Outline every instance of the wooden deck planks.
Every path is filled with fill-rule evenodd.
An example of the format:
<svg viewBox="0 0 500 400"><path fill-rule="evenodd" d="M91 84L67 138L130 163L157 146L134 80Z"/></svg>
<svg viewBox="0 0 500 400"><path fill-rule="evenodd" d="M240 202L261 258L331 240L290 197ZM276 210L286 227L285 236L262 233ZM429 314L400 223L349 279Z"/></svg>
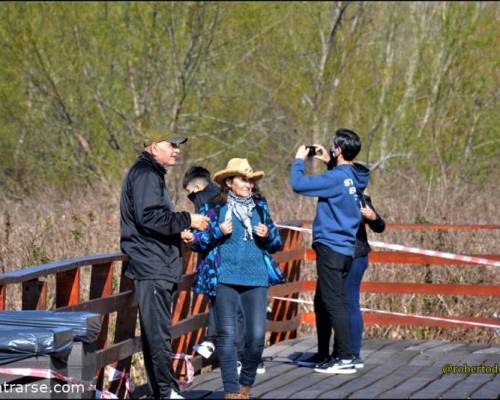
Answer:
<svg viewBox="0 0 500 400"><path fill-rule="evenodd" d="M353 375L353 380L346 384L331 391L323 393L319 398L344 398L353 395L357 392L363 393L365 398L371 398L375 397L381 392L387 390L387 387L382 387L377 383L396 371L403 366L408 365L409 361L418 354L416 351L404 351L400 348L404 346L404 342L396 342L399 346L390 345L395 350L390 357L385 358L366 374L360 379L356 379L357 374ZM373 363L373 355L369 361ZM388 351L381 353L385 355Z"/></svg>
<svg viewBox="0 0 500 400"><path fill-rule="evenodd" d="M382 395L382 393L386 392L400 385L412 377L420 371L422 367L405 365L397 368L385 376L378 379L369 385L353 393L349 398L376 398Z"/></svg>
<svg viewBox="0 0 500 400"><path fill-rule="evenodd" d="M351 375L331 375L321 374L322 377L325 377L315 385L304 389L302 391L294 393L290 398L320 398L321 395L326 392L332 390L337 386L341 386L355 379L355 376L360 379L363 379L363 376L369 372L375 366L366 366L355 374ZM314 373L316 375L320 375L320 374Z"/></svg>
<svg viewBox="0 0 500 400"><path fill-rule="evenodd" d="M487 399L492 398L497 399L500 395L499 380L498 376L495 378L493 378L488 382L482 386L469 397L472 399Z"/></svg>
<svg viewBox="0 0 500 400"><path fill-rule="evenodd" d="M275 376L279 376L285 372L297 368L293 362L303 351L307 351L316 346L315 341L308 338L300 338L290 341L281 343L266 349L263 355L263 359L266 366L266 374L258 375L254 387L255 389L259 385L271 379ZM220 393L215 393L205 398L219 398L222 394L222 385L220 369L215 370L203 375L198 382L198 376L190 389L207 390Z"/></svg>
<svg viewBox="0 0 500 400"><path fill-rule="evenodd" d="M417 375L411 377L397 386L388 391L381 394L381 398L408 398L413 393L419 390L427 385L431 382L439 378L442 374L441 367L421 367Z"/></svg>
<svg viewBox="0 0 500 400"><path fill-rule="evenodd" d="M427 385L427 386L413 394L413 398L436 398L441 396L441 395L466 379L467 375L457 374L443 374L437 379ZM488 358L486 353L482 353L478 354L470 354L460 357L459 360L457 356L453 361L453 364L458 365L468 364L469 365L479 365L485 362ZM445 357L438 363L442 366L449 363L449 357Z"/></svg>
<svg viewBox="0 0 500 400"><path fill-rule="evenodd" d="M486 384L494 378L490 375L482 374L471 374L463 380L457 384L450 388L442 394L441 398L445 399L468 398ZM497 391L499 390L497 385Z"/></svg>
<svg viewBox="0 0 500 400"><path fill-rule="evenodd" d="M307 391L311 388L311 389L315 389L318 385L320 381L327 379L332 377L316 373L315 374L311 368L296 368L297 374L301 374L300 376L284 385L278 384L275 389L264 394L262 398L276 399L287 398L291 397L296 393Z"/></svg>
<svg viewBox="0 0 500 400"><path fill-rule="evenodd" d="M310 368L299 367L293 362L306 353L313 354L316 350L316 337L302 337L266 348L263 357L266 367L266 374L258 375L251 392L252 398L282 399L287 398L497 398L500 392L500 380L498 376L483 374L443 374L442 369L443 365L448 364L459 366L466 364L471 365L494 365L500 363L500 345L454 343L439 341L399 341L368 339L363 344L362 356L365 361L365 368L358 370L356 374L348 375L331 375L316 373ZM196 376L194 385L183 395L189 399L214 399L223 397L222 385L220 371L217 369L201 376Z"/></svg>
<svg viewBox="0 0 500 400"><path fill-rule="evenodd" d="M278 374L274 375L273 378L261 383L257 382L252 389L252 395L256 397L262 398L266 398L265 394L274 391L278 388L278 393L282 391L298 379L303 378L306 373L312 371L304 371L303 368L298 368L295 366L292 367ZM278 396L270 397L272 398L281 398L285 397L283 393Z"/></svg>

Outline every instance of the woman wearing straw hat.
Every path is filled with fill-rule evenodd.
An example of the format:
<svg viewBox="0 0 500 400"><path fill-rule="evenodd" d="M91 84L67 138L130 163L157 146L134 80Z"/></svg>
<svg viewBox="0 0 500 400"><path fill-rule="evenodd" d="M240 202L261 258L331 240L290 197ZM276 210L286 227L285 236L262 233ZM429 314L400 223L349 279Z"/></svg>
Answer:
<svg viewBox="0 0 500 400"><path fill-rule="evenodd" d="M205 213L210 218L209 227L204 231L195 231L193 249L199 251L211 250L197 268L194 291L215 297L215 314L217 329L217 353L221 370L225 398L249 398L250 388L255 380L257 367L260 361L264 346L266 323L267 294L269 285L284 282L283 276L270 254L281 249L282 243L279 233L271 218L266 200L258 194L255 183L265 175L262 171L254 171L246 159L234 158L228 161L226 168L214 174L214 179L221 187L221 193L216 206L210 209L200 209L200 213ZM245 346L242 360L242 369L238 379L237 366L238 323L237 318L240 303L245 319Z"/></svg>

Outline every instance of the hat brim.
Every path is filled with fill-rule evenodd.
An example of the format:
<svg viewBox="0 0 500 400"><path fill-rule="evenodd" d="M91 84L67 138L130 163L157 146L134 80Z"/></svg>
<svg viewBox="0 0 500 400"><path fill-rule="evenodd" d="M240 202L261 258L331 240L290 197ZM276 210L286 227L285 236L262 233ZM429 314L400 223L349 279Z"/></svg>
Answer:
<svg viewBox="0 0 500 400"><path fill-rule="evenodd" d="M178 145L186 143L188 140L188 138L186 137L176 137L174 138L169 140L167 139L166 141L172 144Z"/></svg>
<svg viewBox="0 0 500 400"><path fill-rule="evenodd" d="M227 169L218 172L214 174L213 179L214 181L220 185L222 185L223 184L225 179L233 176L237 176L239 175L244 176L249 179L252 180L257 181L264 177L264 172L262 171L256 171L252 173L245 173L241 171L235 170L227 170Z"/></svg>
<svg viewBox="0 0 500 400"><path fill-rule="evenodd" d="M172 144L176 146L186 143L188 140L188 138L186 137L176 137L172 139L170 139L166 138L157 140L149 143L145 141L144 144L145 148L146 147L153 143L159 143L164 141Z"/></svg>

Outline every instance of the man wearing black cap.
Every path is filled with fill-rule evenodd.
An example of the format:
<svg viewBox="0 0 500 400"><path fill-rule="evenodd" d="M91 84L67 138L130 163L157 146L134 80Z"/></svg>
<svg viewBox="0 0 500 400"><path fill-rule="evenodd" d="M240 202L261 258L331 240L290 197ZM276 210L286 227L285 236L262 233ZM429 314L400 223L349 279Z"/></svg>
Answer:
<svg viewBox="0 0 500 400"><path fill-rule="evenodd" d="M122 252L129 256L124 275L134 280L135 292L139 308L143 354L149 384L154 398L182 398L178 393L179 389L175 379L171 363L171 305L173 296L181 276L183 263L180 249L181 241L184 237L183 231L191 227L196 229L205 230L208 223L208 218L199 214L193 214L184 211L176 213L164 180L167 168L176 165L180 152L179 146L188 140L184 137L171 138L164 130L156 129L145 132L145 149L129 170L122 187L120 203L121 227L120 243Z"/></svg>

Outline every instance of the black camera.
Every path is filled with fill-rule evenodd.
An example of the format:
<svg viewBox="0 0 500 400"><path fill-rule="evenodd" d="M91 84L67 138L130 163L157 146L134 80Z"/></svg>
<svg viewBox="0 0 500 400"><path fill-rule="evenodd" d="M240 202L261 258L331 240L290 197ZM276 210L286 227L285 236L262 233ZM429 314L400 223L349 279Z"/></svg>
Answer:
<svg viewBox="0 0 500 400"><path fill-rule="evenodd" d="M321 149L316 147L317 146L310 145L305 147L309 150L308 151L307 157L314 157L317 153L317 155L321 155L322 154L322 150Z"/></svg>

